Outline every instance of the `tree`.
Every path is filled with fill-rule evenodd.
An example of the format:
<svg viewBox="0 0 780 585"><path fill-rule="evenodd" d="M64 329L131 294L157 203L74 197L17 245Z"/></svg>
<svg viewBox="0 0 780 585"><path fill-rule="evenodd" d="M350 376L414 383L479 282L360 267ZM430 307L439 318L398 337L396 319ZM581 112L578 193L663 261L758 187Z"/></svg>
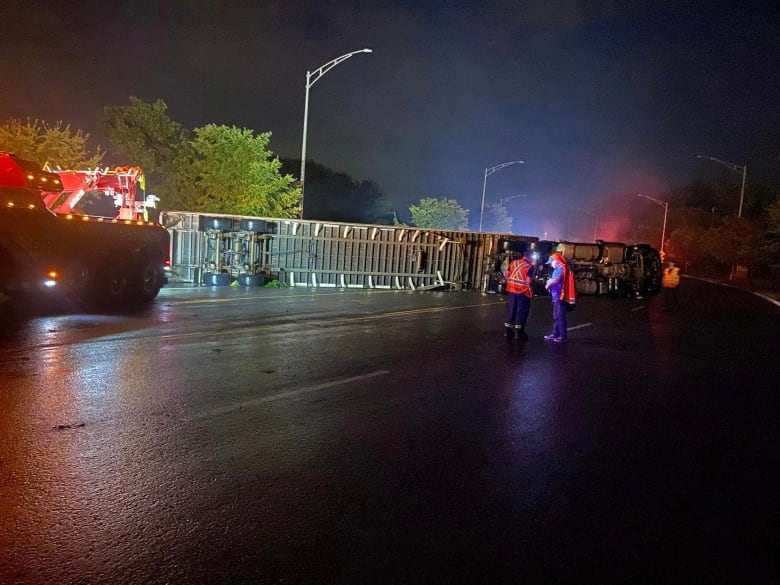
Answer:
<svg viewBox="0 0 780 585"><path fill-rule="evenodd" d="M193 168L197 175L196 183L197 195L190 210L229 214L289 218L298 216L301 193L294 177L280 174L281 162L267 149L272 133L268 132L255 136L252 130L211 124L196 129L192 147L195 157Z"/></svg>
<svg viewBox="0 0 780 585"><path fill-rule="evenodd" d="M150 189L161 198L163 206L168 209L188 209L194 198L193 187L195 180L192 164L194 159L188 130L168 116L166 103L162 100L147 102L131 96L130 105L105 107L100 119L101 127L112 143L114 152L121 157L116 163L139 166L143 169Z"/></svg>
<svg viewBox="0 0 780 585"><path fill-rule="evenodd" d="M760 256L760 248L762 241L762 232L760 226L754 221L729 215L720 226L708 231L708 246L710 254L717 260L725 265L731 265L738 264L751 266L756 264Z"/></svg>
<svg viewBox="0 0 780 585"><path fill-rule="evenodd" d="M486 206L483 219L484 231L507 234L512 233L513 220L508 214L505 206L500 203L491 203Z"/></svg>
<svg viewBox="0 0 780 585"><path fill-rule="evenodd" d="M73 131L70 126L60 121L53 125L38 120L22 122L18 119L10 119L0 125L0 150L15 153L19 158L49 165L53 168L59 167L63 169L82 169L96 167L101 161L105 154L99 146L91 154L87 149L89 134L85 134L80 130Z"/></svg>
<svg viewBox="0 0 780 585"><path fill-rule="evenodd" d="M188 140L188 133L183 126L169 117L166 103L162 100L147 102L131 96L129 106L105 107L99 121L104 132L114 144L113 152L123 158L122 163L140 166L147 174L166 173Z"/></svg>
<svg viewBox="0 0 780 585"><path fill-rule="evenodd" d="M667 241L665 251L670 258L677 260L683 260L696 266L704 265L709 258L709 247L707 239L707 230L702 227L694 225L687 225L674 229L671 233Z"/></svg>
<svg viewBox="0 0 780 585"><path fill-rule="evenodd" d="M306 218L323 220L366 223L392 224L394 213L393 206L375 182L366 180L356 181L346 173L333 170L313 161L307 161L304 207ZM283 172L296 176L300 169L300 160L292 159L281 159Z"/></svg>
<svg viewBox="0 0 780 585"><path fill-rule="evenodd" d="M438 199L432 198L421 198L418 205L411 205L409 209L411 213L411 224L418 227L457 230L466 230L468 225L468 210L463 209L455 200L444 197Z"/></svg>
<svg viewBox="0 0 780 585"><path fill-rule="evenodd" d="M773 261L780 261L780 197L766 208L765 227L765 249L770 255Z"/></svg>

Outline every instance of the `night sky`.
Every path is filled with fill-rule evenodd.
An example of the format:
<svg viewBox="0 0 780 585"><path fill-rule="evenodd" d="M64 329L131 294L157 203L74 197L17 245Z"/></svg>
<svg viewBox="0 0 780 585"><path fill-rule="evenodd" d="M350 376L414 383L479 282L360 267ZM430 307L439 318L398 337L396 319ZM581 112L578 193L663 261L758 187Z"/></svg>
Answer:
<svg viewBox="0 0 780 585"><path fill-rule="evenodd" d="M171 117L190 128L213 122L272 132L270 149L283 158L300 158L306 73L344 54L369 46L374 53L356 55L335 67L311 88L306 157L358 179L373 180L396 205L403 220L409 204L423 197L451 197L470 210L472 228L478 221L485 168L508 161L525 160L488 176L486 203L521 194L507 205L518 233L583 238L594 220L577 209L609 211L607 207L654 205L633 195L643 193L654 196L696 180L713 181L731 171L713 162L693 158L701 153L748 167L748 182L780 187L779 38L780 11L776 2L723 3L582 1L524 2L420 1L305 2L288 0L151 2L144 0L103 2L6 0L1 4L0 121L12 117L64 120L100 139L96 118L105 105L127 105L129 96L167 102Z"/></svg>

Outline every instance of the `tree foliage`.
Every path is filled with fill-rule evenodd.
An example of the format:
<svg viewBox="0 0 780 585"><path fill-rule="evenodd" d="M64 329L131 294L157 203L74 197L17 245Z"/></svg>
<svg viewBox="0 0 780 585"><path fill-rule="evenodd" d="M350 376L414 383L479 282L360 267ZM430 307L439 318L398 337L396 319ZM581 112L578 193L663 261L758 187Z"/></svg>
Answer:
<svg viewBox="0 0 780 585"><path fill-rule="evenodd" d="M419 227L455 230L468 230L468 210L463 209L456 200L443 197L438 199L434 198L421 198L418 205L411 205L409 209L411 214L411 225Z"/></svg>
<svg viewBox="0 0 780 585"><path fill-rule="evenodd" d="M300 189L291 175L280 175L281 162L268 149L271 133L267 132L255 136L252 130L211 124L197 129L192 145L195 156L193 168L197 175L196 186L198 193L192 210L231 214L289 218L299 216Z"/></svg>
<svg viewBox="0 0 780 585"><path fill-rule="evenodd" d="M765 249L771 256L774 262L780 261L780 197L766 208L765 229Z"/></svg>
<svg viewBox="0 0 780 585"><path fill-rule="evenodd" d="M702 227L694 225L687 225L672 230L666 244L665 250L670 258L677 260L684 259L688 262L698 265L706 261L710 258L707 240L708 230Z"/></svg>
<svg viewBox="0 0 780 585"><path fill-rule="evenodd" d="M169 117L166 103L162 100L147 102L131 96L130 105L105 107L100 118L101 127L114 144L113 155L122 157L124 163L140 166L148 174L169 172L173 161L177 158L188 139L188 133L183 126Z"/></svg>
<svg viewBox="0 0 780 585"><path fill-rule="evenodd" d="M86 148L89 135L79 130L74 131L60 120L54 126L39 120L29 120L10 119L0 124L0 150L15 153L19 158L49 165L51 168L74 169L94 168L100 163L105 154L98 146L93 153Z"/></svg>
<svg viewBox="0 0 780 585"><path fill-rule="evenodd" d="M734 216L728 216L720 226L710 231L709 246L710 252L715 259L724 264L736 263L750 266L756 264L759 258L762 241L762 232L759 224L755 221Z"/></svg>
<svg viewBox="0 0 780 585"><path fill-rule="evenodd" d="M301 190L294 186L295 178L280 175L280 163L268 149L270 133L255 135L249 130L211 124L194 130L194 134L169 117L165 101L146 102L131 96L129 105L104 108L100 124L115 146L114 151L123 157L122 163L141 166L147 176L148 185L161 199L161 207L172 210L280 217L296 217Z"/></svg>
<svg viewBox="0 0 780 585"><path fill-rule="evenodd" d="M377 224L391 224L394 216L394 209L392 203L379 188L377 184L371 181L356 181L348 174L336 171L315 162L307 161L304 200L304 216L309 219ZM282 172L298 176L300 169L300 159L282 159Z"/></svg>
<svg viewBox="0 0 780 585"><path fill-rule="evenodd" d="M192 167L194 156L189 138L190 134L183 126L169 117L166 103L162 100L147 102L131 96L129 106L113 106L104 108L100 120L101 127L112 143L112 153L116 163L140 166L144 171L150 190L161 198L162 204L166 209L188 209L195 196L193 190L195 179Z"/></svg>

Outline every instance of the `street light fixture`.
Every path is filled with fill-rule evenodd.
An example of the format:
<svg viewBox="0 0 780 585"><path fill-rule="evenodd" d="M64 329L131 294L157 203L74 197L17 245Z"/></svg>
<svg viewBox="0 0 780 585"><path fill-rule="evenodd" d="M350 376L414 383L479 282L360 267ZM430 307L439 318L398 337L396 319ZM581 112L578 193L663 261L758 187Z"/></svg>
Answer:
<svg viewBox="0 0 780 585"><path fill-rule="evenodd" d="M645 198L655 203L664 208L664 215L660 249L660 253L662 260L665 254L664 250L665 234L667 221L668 207L669 205L668 201L662 201L646 195L641 194L637 194L638 198L639 197Z"/></svg>
<svg viewBox="0 0 780 585"><path fill-rule="evenodd" d="M303 213L305 174L306 152L309 93L310 88L324 75L334 67L342 62L359 53L370 53L373 51L367 47L363 49L351 52L334 59L323 65L313 72L307 70L306 77L306 85L302 143L300 180L301 190L301 220L304 216Z"/></svg>
<svg viewBox="0 0 780 585"><path fill-rule="evenodd" d="M519 160L517 161L511 161L499 164L485 169L481 205L479 227L478 231L481 232L482 230L484 211L486 184L486 180L488 176L501 169L514 164L524 164L525 161Z"/></svg>
<svg viewBox="0 0 780 585"><path fill-rule="evenodd" d="M515 195L504 197L499 199L499 204L503 204L511 200L522 197L524 198L528 196L524 194L518 194L520 195Z"/></svg>
<svg viewBox="0 0 780 585"><path fill-rule="evenodd" d="M720 164L738 173L742 173L742 181L740 195L740 202L739 206L738 217L741 219L743 206L746 177L746 165L737 165L733 163L721 160L717 158L705 155L696 155L696 158L703 159L708 159Z"/></svg>

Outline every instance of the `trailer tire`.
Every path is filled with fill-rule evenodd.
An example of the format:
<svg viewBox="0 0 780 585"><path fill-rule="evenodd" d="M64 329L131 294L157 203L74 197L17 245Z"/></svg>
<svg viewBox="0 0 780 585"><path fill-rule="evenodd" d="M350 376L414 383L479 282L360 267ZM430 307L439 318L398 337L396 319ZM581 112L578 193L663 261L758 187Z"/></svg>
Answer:
<svg viewBox="0 0 780 585"><path fill-rule="evenodd" d="M255 219L242 219L240 222L240 230L242 231L258 233L260 234L268 232L267 220Z"/></svg>
<svg viewBox="0 0 780 585"><path fill-rule="evenodd" d="M231 231L233 228L233 221L231 218L206 216L200 218L200 228L203 230L226 231Z"/></svg>
<svg viewBox="0 0 780 585"><path fill-rule="evenodd" d="M227 273L204 273L203 278L204 284L208 286L229 286L231 279L231 275Z"/></svg>
<svg viewBox="0 0 780 585"><path fill-rule="evenodd" d="M241 274L237 276L238 285L247 286L261 286L265 284L266 280L265 276L261 274Z"/></svg>

